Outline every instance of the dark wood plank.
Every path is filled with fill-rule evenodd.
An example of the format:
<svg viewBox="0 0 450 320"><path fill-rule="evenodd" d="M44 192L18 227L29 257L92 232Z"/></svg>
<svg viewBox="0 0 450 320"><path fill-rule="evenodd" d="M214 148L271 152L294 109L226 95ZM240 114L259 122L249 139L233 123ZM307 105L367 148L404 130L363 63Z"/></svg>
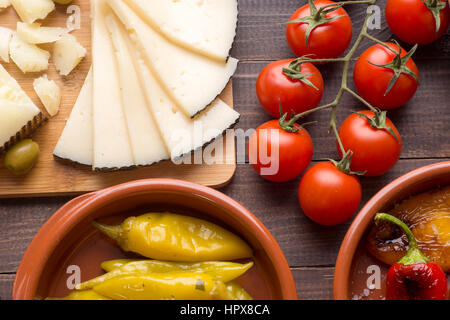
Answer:
<svg viewBox="0 0 450 320"><path fill-rule="evenodd" d="M0 199L0 219L3 228L0 239L0 273L11 272L15 272L26 248L38 230L51 215L61 206L70 199L68 198L38 198L34 199L12 199L8 200Z"/></svg>
<svg viewBox="0 0 450 320"><path fill-rule="evenodd" d="M450 97L450 63L446 60L421 60L417 62L421 73L421 84L414 98L406 105L394 111L389 112L389 116L398 128L403 140L402 158L450 157L450 132L448 128L450 121L449 105ZM254 128L271 119L260 105L255 92L255 87L257 76L267 63L263 62L244 62L239 65L238 71L234 79L234 99L237 110L243 114L238 127L243 129ZM308 121L317 120L318 124L306 128L311 134L315 143L315 159L327 158L336 156L335 136L328 134L328 127L331 114L330 110L324 110L308 117ZM333 101L340 86L342 64L334 64L319 67L322 71L325 82L324 96L322 100L322 105ZM345 95L340 105L338 115L338 122L343 121L352 111L364 109L363 105L353 97ZM353 81L351 77L348 82L353 86Z"/></svg>
<svg viewBox="0 0 450 320"><path fill-rule="evenodd" d="M0 300L8 300L12 298L12 290L14 278L15 274L0 274Z"/></svg>
<svg viewBox="0 0 450 320"><path fill-rule="evenodd" d="M237 58L243 60L267 60L282 59L292 57L293 55L286 41L284 24L296 10L307 2L306 0L239 0L239 8L240 12L239 21L239 31L233 51L233 55ZM446 35L437 42L426 46L421 46L417 53L417 59L438 59L450 57L450 30ZM346 8L353 22L353 38L355 39L365 18L365 12L368 5L347 5ZM377 3L381 10L381 29L375 30L371 30L370 34L384 41L394 38L387 25L384 15L385 0L379 0ZM356 53L360 54L373 43L366 40ZM411 46L401 43L406 49Z"/></svg>
<svg viewBox="0 0 450 320"><path fill-rule="evenodd" d="M296 283L297 288L298 296L300 300L328 300L333 299L332 290L333 290L334 268L332 267L327 267L325 268L292 268L292 272Z"/></svg>

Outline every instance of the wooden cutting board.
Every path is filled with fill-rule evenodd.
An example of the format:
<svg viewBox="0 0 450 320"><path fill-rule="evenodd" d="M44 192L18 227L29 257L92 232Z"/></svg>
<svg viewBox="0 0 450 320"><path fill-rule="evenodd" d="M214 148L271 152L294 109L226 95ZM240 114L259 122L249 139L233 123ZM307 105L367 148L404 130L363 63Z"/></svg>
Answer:
<svg viewBox="0 0 450 320"><path fill-rule="evenodd" d="M59 114L51 119L35 132L32 138L39 144L41 151L39 161L34 169L27 175L23 177L13 176L3 165L3 160L0 165L0 197L44 196L76 194L93 191L114 185L138 179L155 178L173 178L186 180L213 187L219 187L228 183L233 176L236 168L234 134L230 135L219 142L224 144L224 154L222 164L204 165L175 165L169 160L150 167L139 168L134 170L105 173L92 172L91 167L78 165L54 158L52 153L65 125L66 121L77 98L91 64L91 57L90 0L75 0L70 4L77 6L81 9L81 28L72 32L78 40L88 51L88 55L72 73L66 77L61 76L57 73L51 59L49 69L46 73L50 79L55 80L62 88L62 102ZM13 62L2 64L11 75L16 79L39 108L44 109L33 89L33 80L44 73L28 74L24 75ZM70 7L66 5L57 5L56 9L42 22L43 26L54 26L65 27L70 16L76 11L67 12ZM19 19L14 9L11 7L0 12L0 26L16 30L16 24ZM229 106L233 105L232 85L231 80L227 87L220 96ZM51 51L51 45L43 45L42 48Z"/></svg>

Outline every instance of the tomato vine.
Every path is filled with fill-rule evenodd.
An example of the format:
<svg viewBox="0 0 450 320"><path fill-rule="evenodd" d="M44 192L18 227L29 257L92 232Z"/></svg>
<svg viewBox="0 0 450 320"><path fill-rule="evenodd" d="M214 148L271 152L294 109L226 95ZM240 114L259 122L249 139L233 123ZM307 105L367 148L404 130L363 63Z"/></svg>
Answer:
<svg viewBox="0 0 450 320"><path fill-rule="evenodd" d="M415 45L405 57L400 56L401 52L401 48L398 44L399 50L397 51L386 43L372 36L368 32L369 21L373 13L367 12L362 28L353 45L345 56L336 58L327 58L313 59L308 56L304 56L297 58L298 63L307 62L315 63L336 62L343 62L343 68L340 88L335 98L332 102L317 107L297 115L296 118L300 119L317 111L327 109L331 109L331 118L329 128L329 133L333 132L335 134L338 144L343 156L340 162L333 161L337 167L345 172L353 174L364 174L357 172L353 172L349 170L349 166L353 153L351 150L345 150L337 129L336 119L338 108L344 93L348 93L362 103L369 109L374 112L377 119L386 119L386 112L379 109L373 106L356 92L351 89L348 85L348 74L351 60L364 39L367 39L381 45L396 54L396 60L390 65L382 66L394 70L394 75L388 88L387 94L401 74L404 73L411 75L412 71L407 68L405 64L414 53L418 45ZM334 6L337 8L350 4L362 4L375 5L378 0L368 0L366 1L350 1L336 2ZM379 123L377 127L382 128L386 127L385 123ZM314 5L312 0L307 1L312 8ZM418 81L417 77L414 75L414 79ZM389 131L396 138L395 134ZM328 6L326 10L331 10Z"/></svg>

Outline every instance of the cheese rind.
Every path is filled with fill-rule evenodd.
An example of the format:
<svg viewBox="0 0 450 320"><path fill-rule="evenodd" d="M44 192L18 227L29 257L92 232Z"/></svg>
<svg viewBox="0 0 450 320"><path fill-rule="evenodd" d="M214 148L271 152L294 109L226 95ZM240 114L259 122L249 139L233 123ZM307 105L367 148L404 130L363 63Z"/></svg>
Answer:
<svg viewBox="0 0 450 320"><path fill-rule="evenodd" d="M181 46L212 59L224 62L228 57L235 37L237 24L238 12L238 4L237 0L206 0L202 1L196 0L166 1L156 0L124 0L147 24L159 32L171 41Z"/></svg>
<svg viewBox="0 0 450 320"><path fill-rule="evenodd" d="M220 99L216 99L208 108L194 119L189 118L182 112L178 108L171 100L160 86L155 78L142 59L137 59L139 73L141 81L144 86L148 104L153 114L162 135L165 143L169 150L171 159L175 161L202 147L216 138L223 134L225 130L232 127L239 119L239 113L229 107Z"/></svg>
<svg viewBox="0 0 450 320"><path fill-rule="evenodd" d="M115 16L111 14L106 19L107 26L110 32L116 52L116 55L120 78L122 98L133 153L136 165L141 166L151 165L170 158L149 109L133 63L133 58L130 51L131 45L128 41L127 34Z"/></svg>
<svg viewBox="0 0 450 320"><path fill-rule="evenodd" d="M47 74L41 77L34 80L33 85L34 89L45 108L51 117L55 116L59 111L61 100L61 92L60 88L55 81L48 79Z"/></svg>
<svg viewBox="0 0 450 320"><path fill-rule="evenodd" d="M92 27L93 80L93 124L94 128L93 133L93 169L105 171L131 167L135 165L133 157L121 98L119 78L112 41L106 26L105 18L110 12L105 0L91 1Z"/></svg>
<svg viewBox="0 0 450 320"><path fill-rule="evenodd" d="M44 119L40 111L22 89L14 78L12 78L4 68L0 64L0 153L6 148L23 138L24 138L37 128Z"/></svg>
<svg viewBox="0 0 450 320"><path fill-rule="evenodd" d="M32 23L37 20L46 18L49 13L55 9L55 5L52 0L10 0L11 3L22 21L28 23Z"/></svg>
<svg viewBox="0 0 450 320"><path fill-rule="evenodd" d="M143 21L124 3L120 0L108 0L109 4L128 30L138 49L143 52L145 62L159 82L161 86L180 109L192 118L206 108L221 93L236 70L238 61L231 57L226 63L218 62L184 49L170 42L152 29Z"/></svg>
<svg viewBox="0 0 450 320"><path fill-rule="evenodd" d="M68 120L60 138L55 148L53 153L56 157L85 165L92 165L93 152L92 133L93 126L92 119L92 67L87 76Z"/></svg>
<svg viewBox="0 0 450 320"><path fill-rule="evenodd" d="M48 69L50 54L49 52L40 48L33 44L30 44L24 41L15 33L12 37L10 44L10 57L23 73L34 72L39 72L44 71Z"/></svg>
<svg viewBox="0 0 450 320"><path fill-rule="evenodd" d="M9 56L10 42L13 35L13 30L12 30L8 28L0 27L0 57L4 62L9 63Z"/></svg>
<svg viewBox="0 0 450 320"><path fill-rule="evenodd" d="M81 61L86 55L86 50L77 40L73 35L65 33L61 37L61 38L54 43L53 54L53 58L56 68L60 74L65 76L69 75L72 71Z"/></svg>
<svg viewBox="0 0 450 320"><path fill-rule="evenodd" d="M34 44L51 43L56 41L60 39L63 34L67 33L67 29L56 27L41 27L41 23L35 23L29 24L21 22L17 22L17 33L21 39L28 43Z"/></svg>

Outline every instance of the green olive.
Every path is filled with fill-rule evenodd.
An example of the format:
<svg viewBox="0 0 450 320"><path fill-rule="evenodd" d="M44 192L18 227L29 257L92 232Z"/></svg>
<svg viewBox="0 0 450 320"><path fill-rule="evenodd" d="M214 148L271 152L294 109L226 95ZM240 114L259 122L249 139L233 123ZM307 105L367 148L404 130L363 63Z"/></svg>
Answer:
<svg viewBox="0 0 450 320"><path fill-rule="evenodd" d="M60 4L61 4L65 5L70 3L71 2L73 1L71 0L53 0L53 2Z"/></svg>
<svg viewBox="0 0 450 320"><path fill-rule="evenodd" d="M26 139L21 141L12 147L6 154L4 158L4 164L7 169L16 175L24 175L30 171L34 166L38 160L40 152L38 144L30 139Z"/></svg>

